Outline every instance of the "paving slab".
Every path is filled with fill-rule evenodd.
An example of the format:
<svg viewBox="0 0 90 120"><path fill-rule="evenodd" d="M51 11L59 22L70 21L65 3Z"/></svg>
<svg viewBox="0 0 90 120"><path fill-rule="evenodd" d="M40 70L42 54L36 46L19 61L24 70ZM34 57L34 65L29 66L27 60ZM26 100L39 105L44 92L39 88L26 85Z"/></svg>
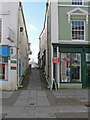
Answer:
<svg viewBox="0 0 90 120"><path fill-rule="evenodd" d="M3 101L4 99L3 105L2 112L3 110L4 117L9 118L57 118L61 117L61 118L69 116L70 117L86 117L88 112L88 108L84 105L88 102L87 89L66 89L61 89L57 91L53 90L50 90L46 88L46 84L43 73L40 71L36 69L32 69L30 76L29 77L29 73L25 80L29 82L28 83L27 87L23 87L25 88L11 93L6 92L5 91ZM5 96L6 94L6 98ZM72 112L72 116L71 114Z"/></svg>
<svg viewBox="0 0 90 120"><path fill-rule="evenodd" d="M2 98L9 98L13 93L13 91L9 92L10 91L2 91Z"/></svg>
<svg viewBox="0 0 90 120"><path fill-rule="evenodd" d="M16 99L19 100L28 100L28 96L21 95Z"/></svg>
<svg viewBox="0 0 90 120"><path fill-rule="evenodd" d="M27 104L27 100L17 100L15 104L13 105L16 106L26 106Z"/></svg>
<svg viewBox="0 0 90 120"><path fill-rule="evenodd" d="M33 117L36 118L50 118L48 113L35 113Z"/></svg>
<svg viewBox="0 0 90 120"><path fill-rule="evenodd" d="M30 94L30 90L22 90L21 94Z"/></svg>
<svg viewBox="0 0 90 120"><path fill-rule="evenodd" d="M24 113L18 112L20 113L12 113L6 114L8 115L4 118L28 118L28 113Z"/></svg>

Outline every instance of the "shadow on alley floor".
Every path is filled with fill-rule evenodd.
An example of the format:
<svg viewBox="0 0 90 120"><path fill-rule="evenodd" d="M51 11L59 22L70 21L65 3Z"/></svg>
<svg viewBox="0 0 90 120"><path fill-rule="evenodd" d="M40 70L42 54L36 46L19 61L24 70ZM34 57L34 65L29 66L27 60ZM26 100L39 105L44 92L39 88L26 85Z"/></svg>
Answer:
<svg viewBox="0 0 90 120"><path fill-rule="evenodd" d="M2 96L2 112L3 118L77 118L88 118L88 108L84 105L88 103L88 89L59 89L58 91L47 89L47 84L45 80L44 74L40 70L35 68L36 69L29 69L24 77L23 84L23 88L20 89L16 91L3 91Z"/></svg>

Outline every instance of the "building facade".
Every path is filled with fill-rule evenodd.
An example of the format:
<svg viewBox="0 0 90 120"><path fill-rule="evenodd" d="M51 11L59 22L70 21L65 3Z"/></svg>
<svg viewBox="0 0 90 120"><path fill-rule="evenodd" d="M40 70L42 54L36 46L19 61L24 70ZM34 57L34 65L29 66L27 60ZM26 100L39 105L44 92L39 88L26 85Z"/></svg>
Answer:
<svg viewBox="0 0 90 120"><path fill-rule="evenodd" d="M19 86L20 88L20 84L22 76L27 68L29 64L28 65L28 60L30 52L30 46L26 27L23 10L21 2L4 2L0 3L2 7L2 11L0 11L0 83L1 87L0 89L7 90L14 90L18 89Z"/></svg>
<svg viewBox="0 0 90 120"><path fill-rule="evenodd" d="M48 5L48 15L46 16L47 18L47 43L49 47L48 53L49 55L48 64L49 62L49 78L48 80L50 84L50 88L52 89L54 84L55 84L57 88L86 88L90 86L90 46L89 27L90 21L89 6L90 8L89 2L85 2L85 0L80 0L76 1L74 0L70 0L67 2L66 2L63 0L59 0L55 1L51 0L52 1L47 1ZM55 60L56 58L56 62Z"/></svg>

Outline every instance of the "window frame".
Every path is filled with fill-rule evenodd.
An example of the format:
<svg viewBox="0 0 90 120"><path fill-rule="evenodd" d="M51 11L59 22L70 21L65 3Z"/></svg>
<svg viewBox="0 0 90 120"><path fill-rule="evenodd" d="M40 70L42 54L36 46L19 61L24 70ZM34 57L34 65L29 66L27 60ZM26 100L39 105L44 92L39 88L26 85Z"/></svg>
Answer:
<svg viewBox="0 0 90 120"><path fill-rule="evenodd" d="M76 41L81 42L86 41L86 36L85 35L86 31L85 26L86 28L85 24L85 20L71 20L71 39L72 41ZM74 39L72 39L72 21L84 21L84 40Z"/></svg>
<svg viewBox="0 0 90 120"><path fill-rule="evenodd" d="M73 4L71 5L76 6L80 6L84 5L84 0L82 0L82 5L78 5L77 3L77 5ZM73 0L72 0L72 4L73 2Z"/></svg>

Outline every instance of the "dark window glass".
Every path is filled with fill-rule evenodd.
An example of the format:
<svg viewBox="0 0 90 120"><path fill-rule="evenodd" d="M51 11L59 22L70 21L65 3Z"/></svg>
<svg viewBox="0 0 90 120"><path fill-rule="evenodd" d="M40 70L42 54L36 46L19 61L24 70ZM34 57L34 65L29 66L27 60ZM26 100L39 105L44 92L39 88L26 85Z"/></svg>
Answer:
<svg viewBox="0 0 90 120"><path fill-rule="evenodd" d="M82 5L82 0L72 0L72 5Z"/></svg>

